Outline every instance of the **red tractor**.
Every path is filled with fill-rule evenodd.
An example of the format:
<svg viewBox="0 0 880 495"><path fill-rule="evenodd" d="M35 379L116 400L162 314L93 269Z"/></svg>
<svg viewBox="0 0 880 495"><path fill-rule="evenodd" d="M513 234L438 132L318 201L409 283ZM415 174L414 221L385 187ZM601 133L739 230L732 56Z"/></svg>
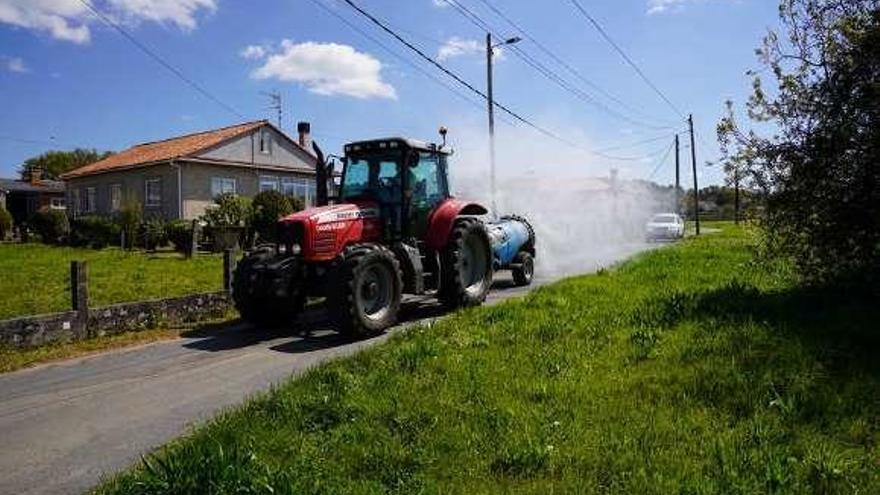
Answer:
<svg viewBox="0 0 880 495"><path fill-rule="evenodd" d="M491 286L493 275L493 252L486 226L479 217L488 212L482 205L453 198L449 193L447 159L450 154L443 146L404 138L389 138L350 143L344 147L343 168L338 196L329 201L326 180L332 173L332 166L327 166L320 148L314 146L317 157L317 206L288 216L279 220L279 244L261 247L245 255L236 269L233 284L233 299L244 320L260 325L277 325L292 321L310 297L325 297L329 313L340 331L359 336L378 333L395 324L403 294L433 294L448 308L482 304Z"/></svg>

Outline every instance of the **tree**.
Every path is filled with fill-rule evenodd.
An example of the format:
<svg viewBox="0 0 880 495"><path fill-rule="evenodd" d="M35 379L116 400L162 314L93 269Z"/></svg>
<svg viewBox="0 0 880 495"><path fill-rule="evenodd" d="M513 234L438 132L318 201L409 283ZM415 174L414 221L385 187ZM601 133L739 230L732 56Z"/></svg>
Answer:
<svg viewBox="0 0 880 495"><path fill-rule="evenodd" d="M59 151L51 150L34 157L27 159L21 166L19 171L21 178L27 180L31 175L31 171L35 169L41 169L43 178L56 179L62 174L66 172L82 166L90 164L110 156L113 153L108 151L103 152L99 152L94 149L84 149L78 148L71 151Z"/></svg>
<svg viewBox="0 0 880 495"><path fill-rule="evenodd" d="M732 102L728 102L728 114L717 126L727 175L734 176L767 194L765 230L772 252L793 258L807 283L874 282L880 275L880 99L880 0L782 0L779 10L785 36L770 31L757 51L760 61L777 84L768 90L761 75L753 72L753 91L747 103L747 116L760 130L743 130L738 123Z"/></svg>

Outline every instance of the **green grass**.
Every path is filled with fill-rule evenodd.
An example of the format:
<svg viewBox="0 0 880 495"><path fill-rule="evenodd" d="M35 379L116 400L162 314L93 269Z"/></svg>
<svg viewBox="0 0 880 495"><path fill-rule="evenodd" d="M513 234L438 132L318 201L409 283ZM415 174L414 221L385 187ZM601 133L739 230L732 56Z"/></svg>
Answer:
<svg viewBox="0 0 880 495"><path fill-rule="evenodd" d="M88 260L89 269L91 306L98 306L122 302L183 295L190 293L222 290L222 256L200 256L188 261L178 254L166 253L151 255L140 252L129 253L116 249L95 250L48 246L39 244L0 244L0 319L24 315L70 310L69 280L70 262L74 260Z"/></svg>
<svg viewBox="0 0 880 495"><path fill-rule="evenodd" d="M880 309L870 296L799 289L786 269L752 262L752 234L726 225L721 232L641 255L615 269L554 284L515 302L463 311L430 327L416 327L354 357L331 362L225 413L96 489L98 493L680 493L880 493L880 388L877 332Z"/></svg>

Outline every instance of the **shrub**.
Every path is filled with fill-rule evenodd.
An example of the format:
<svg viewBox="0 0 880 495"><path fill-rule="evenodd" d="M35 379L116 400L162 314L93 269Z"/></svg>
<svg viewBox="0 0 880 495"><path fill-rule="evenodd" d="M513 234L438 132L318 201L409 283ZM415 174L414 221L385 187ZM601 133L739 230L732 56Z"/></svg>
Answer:
<svg viewBox="0 0 880 495"><path fill-rule="evenodd" d="M292 212L296 212L301 211L305 209L305 203L303 199L298 196L291 195L286 197L290 203Z"/></svg>
<svg viewBox="0 0 880 495"><path fill-rule="evenodd" d="M151 218L141 224L139 230L139 236L140 244L147 250L153 251L160 247L164 247L168 244L168 240L165 222L159 218Z"/></svg>
<svg viewBox="0 0 880 495"><path fill-rule="evenodd" d="M230 193L218 195L215 199L216 205L208 209L203 218L209 227L213 228L224 227L242 227L247 228L252 215L252 210L251 201L247 198L241 197Z"/></svg>
<svg viewBox="0 0 880 495"><path fill-rule="evenodd" d="M192 222L183 220L174 220L166 224L165 231L167 238L171 243L176 251L183 253L187 253L191 250L193 239L193 229Z"/></svg>
<svg viewBox="0 0 880 495"><path fill-rule="evenodd" d="M233 194L221 194L215 200L216 204L209 208L202 218L207 226L207 232L210 236L214 249L218 251L230 248L237 249L239 245L248 240L252 213L251 201L247 198L237 196Z"/></svg>
<svg viewBox="0 0 880 495"><path fill-rule="evenodd" d="M117 221L121 229L125 234L125 248L130 249L134 247L137 235L139 232L143 217L141 205L136 201L130 200L125 202L122 208L117 215Z"/></svg>
<svg viewBox="0 0 880 495"><path fill-rule="evenodd" d="M280 218L290 213L293 209L290 200L280 192L271 190L261 192L254 197L253 202L253 212L251 222L252 228L257 233L259 241L271 243L277 242L277 223Z"/></svg>
<svg viewBox="0 0 880 495"><path fill-rule="evenodd" d="M35 213L30 220L29 225L40 237L43 242L49 244L60 244L70 235L70 224L66 212L45 207Z"/></svg>
<svg viewBox="0 0 880 495"><path fill-rule="evenodd" d="M12 216L9 211L5 209L1 204L0 206L0 240L4 240L11 232L13 224L13 220Z"/></svg>
<svg viewBox="0 0 880 495"><path fill-rule="evenodd" d="M110 218L102 216L93 215L78 218L71 222L70 237L70 244L77 247L91 247L97 249L101 249L111 245L118 244L122 230L120 226Z"/></svg>

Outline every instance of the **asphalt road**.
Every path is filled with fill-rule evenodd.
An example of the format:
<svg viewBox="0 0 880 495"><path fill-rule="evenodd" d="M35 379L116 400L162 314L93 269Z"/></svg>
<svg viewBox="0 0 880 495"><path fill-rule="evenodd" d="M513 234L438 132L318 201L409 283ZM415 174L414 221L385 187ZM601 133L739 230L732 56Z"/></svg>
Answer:
<svg viewBox="0 0 880 495"><path fill-rule="evenodd" d="M355 353L360 349L385 341L391 333L419 321L443 316L441 308L429 298L408 298L401 313L402 324L380 337L350 342L328 328L323 308L302 316L295 328L280 332L262 331L237 323L206 330L204 334L91 356L0 375L0 494L66 494L83 492L97 484L104 475L111 475L137 461L141 455L180 435L224 408L241 403L247 397L323 361ZM487 301L491 304L527 293L530 288L514 288L507 274L501 273ZM624 253L616 253L616 259L645 248L634 245ZM545 279L536 282L531 288L551 280Z"/></svg>

